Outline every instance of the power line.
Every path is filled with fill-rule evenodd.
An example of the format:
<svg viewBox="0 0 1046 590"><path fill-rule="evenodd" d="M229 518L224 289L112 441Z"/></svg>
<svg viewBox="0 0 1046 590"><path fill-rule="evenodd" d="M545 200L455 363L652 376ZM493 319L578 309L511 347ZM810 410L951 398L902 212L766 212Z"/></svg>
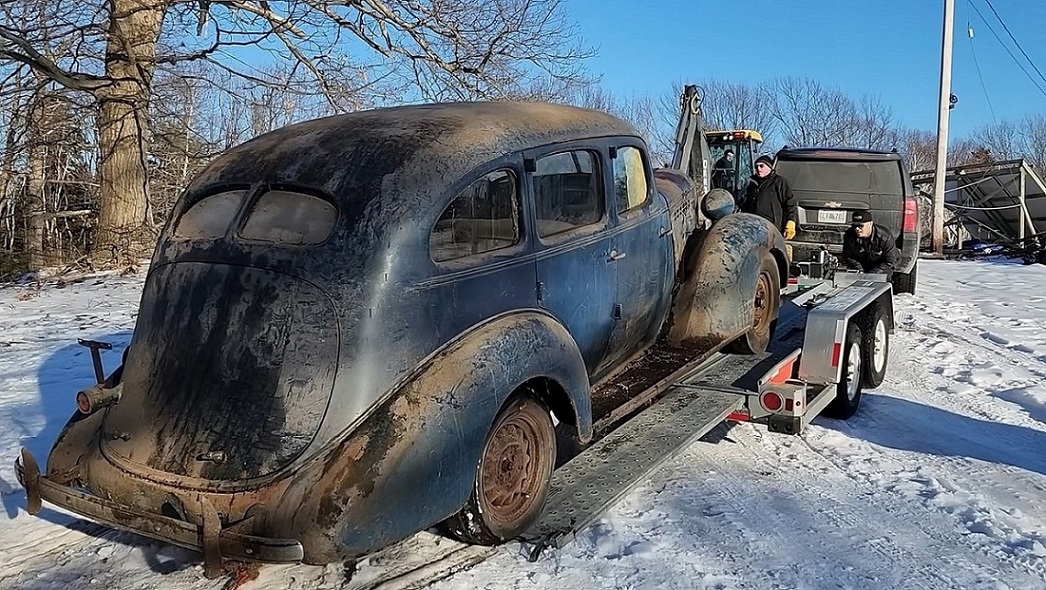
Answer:
<svg viewBox="0 0 1046 590"><path fill-rule="evenodd" d="M969 4L971 6L1002 46L1018 66L1028 77L1041 93L1046 97L1046 90L1039 82L1027 69L1014 54L988 22L975 4Z"/></svg>
<svg viewBox="0 0 1046 590"><path fill-rule="evenodd" d="M997 123L997 118L985 84L982 72L977 58L973 40L973 29L968 14L967 31L970 44L971 53L984 95L994 122ZM969 6L973 0L967 0Z"/></svg>
<svg viewBox="0 0 1046 590"><path fill-rule="evenodd" d="M1046 78L1034 63L1014 36L995 8L991 1L992 0L985 0L985 1L1003 27L1006 32L1028 62L1045 82Z"/></svg>

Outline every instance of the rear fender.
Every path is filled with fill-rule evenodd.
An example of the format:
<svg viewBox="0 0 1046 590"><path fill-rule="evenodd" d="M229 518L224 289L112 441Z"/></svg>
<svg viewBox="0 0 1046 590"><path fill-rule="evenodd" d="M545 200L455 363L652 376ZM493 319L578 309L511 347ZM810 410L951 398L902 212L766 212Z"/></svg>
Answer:
<svg viewBox="0 0 1046 590"><path fill-rule="evenodd" d="M299 473L282 498L272 523L281 528L289 523L291 529L279 532L302 541L307 563L322 563L361 556L438 523L462 508L471 493L484 441L499 409L520 386L536 377L552 380L566 392L574 415L559 419L576 424L581 439L591 438L592 424L588 379L583 359L568 332L548 316L534 311L504 316L480 326L428 361L354 432Z"/></svg>
<svg viewBox="0 0 1046 590"><path fill-rule="evenodd" d="M671 343L688 346L716 347L727 343L748 331L753 321L753 293L761 262L768 253L776 260L782 285L786 283L788 267L783 236L768 220L752 214L738 213L729 215L718 221L706 232L695 232L687 242L670 318L664 334ZM774 319L779 314L775 308Z"/></svg>

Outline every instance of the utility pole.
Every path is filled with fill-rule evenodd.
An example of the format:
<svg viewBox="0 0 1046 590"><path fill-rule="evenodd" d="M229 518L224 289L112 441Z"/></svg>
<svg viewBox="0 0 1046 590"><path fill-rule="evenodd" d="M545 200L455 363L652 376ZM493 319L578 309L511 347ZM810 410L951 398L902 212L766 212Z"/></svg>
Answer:
<svg viewBox="0 0 1046 590"><path fill-rule="evenodd" d="M934 187L932 239L933 251L938 254L943 254L944 233L943 229L946 173L947 166L948 126L951 92L951 80L954 10L954 0L944 0L943 38L942 48L940 86L936 170Z"/></svg>

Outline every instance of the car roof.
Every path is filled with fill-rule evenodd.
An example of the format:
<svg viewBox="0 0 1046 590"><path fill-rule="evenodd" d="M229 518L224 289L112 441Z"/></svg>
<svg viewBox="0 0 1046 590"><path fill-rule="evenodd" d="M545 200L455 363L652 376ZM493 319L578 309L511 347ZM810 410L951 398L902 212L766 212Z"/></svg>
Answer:
<svg viewBox="0 0 1046 590"><path fill-rule="evenodd" d="M611 136L641 136L629 123L603 112L558 104L530 102L487 101L427 104L380 108L338 115L293 124L259 136L221 154L200 174L189 191L209 192L208 187L263 182L301 186L325 191L342 207L357 208L374 199L410 199L415 210L425 198L436 199L462 175L491 160L526 149L578 139Z"/></svg>
<svg viewBox="0 0 1046 590"><path fill-rule="evenodd" d="M778 151L775 157L779 160L783 159L838 160L883 161L897 161L901 159L900 155L894 151L875 150L860 148L834 147L814 147L790 148L786 147Z"/></svg>

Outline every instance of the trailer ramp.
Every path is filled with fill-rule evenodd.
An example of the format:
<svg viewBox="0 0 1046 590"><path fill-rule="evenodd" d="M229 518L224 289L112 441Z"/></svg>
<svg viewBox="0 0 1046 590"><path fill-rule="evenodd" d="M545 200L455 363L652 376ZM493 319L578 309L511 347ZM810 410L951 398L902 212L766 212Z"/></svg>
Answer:
<svg viewBox="0 0 1046 590"><path fill-rule="evenodd" d="M534 528L531 535L536 543L533 559L546 547L561 547L570 541L578 531L585 529L634 488L646 481L648 475L706 433L740 407L744 400L743 396L684 385L673 385L661 400L596 443L554 473L550 496L542 519Z"/></svg>

